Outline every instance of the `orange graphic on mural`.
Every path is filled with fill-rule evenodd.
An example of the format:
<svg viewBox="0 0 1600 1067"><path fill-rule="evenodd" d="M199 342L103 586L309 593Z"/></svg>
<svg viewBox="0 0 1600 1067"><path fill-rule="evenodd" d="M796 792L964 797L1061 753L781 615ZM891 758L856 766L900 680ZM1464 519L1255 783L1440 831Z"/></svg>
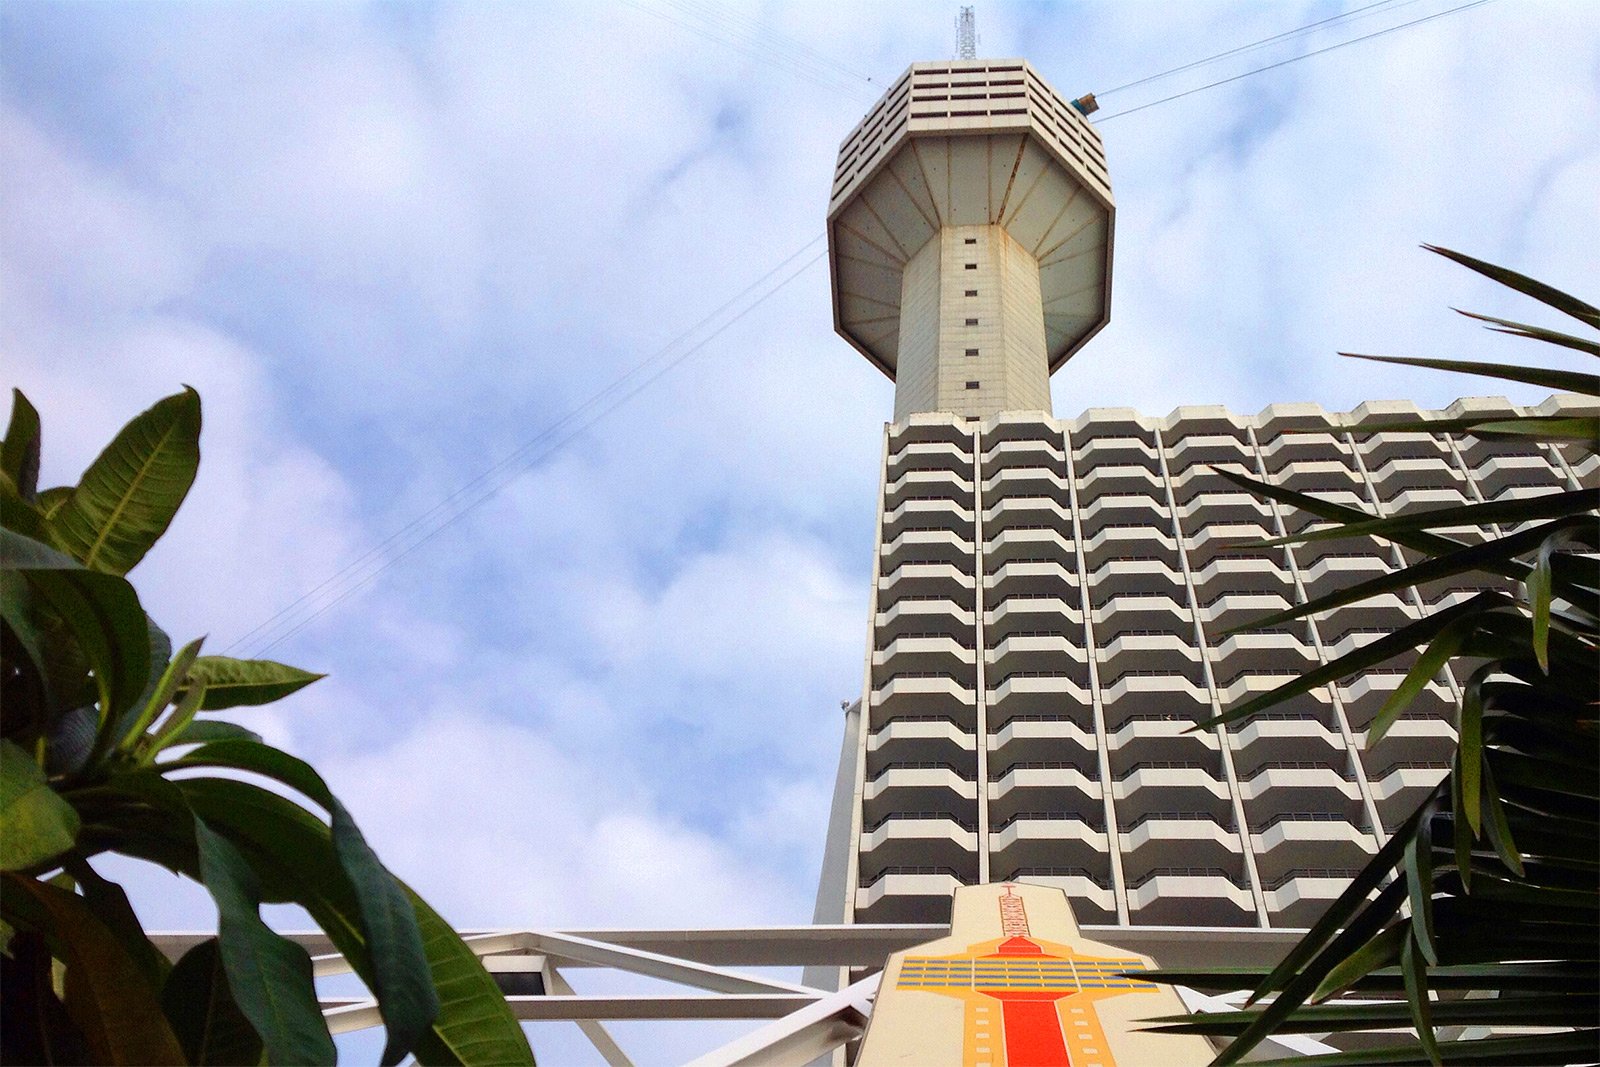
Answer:
<svg viewBox="0 0 1600 1067"><path fill-rule="evenodd" d="M1076 953L1071 947L1031 937L1022 898L1008 885L999 900L1002 938L970 944L964 952L946 956L905 956L895 988L923 991L960 999L965 1003L964 1063L973 1067L1116 1067L1094 1003L1110 997L1159 989L1155 984L1125 977L1125 972L1145 969L1141 960L1129 957L1092 957Z"/></svg>

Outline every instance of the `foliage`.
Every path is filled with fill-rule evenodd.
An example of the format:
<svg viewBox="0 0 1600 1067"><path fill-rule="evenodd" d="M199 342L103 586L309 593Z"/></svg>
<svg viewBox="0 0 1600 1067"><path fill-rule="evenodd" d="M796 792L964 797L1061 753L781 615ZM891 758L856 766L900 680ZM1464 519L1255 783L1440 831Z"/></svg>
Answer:
<svg viewBox="0 0 1600 1067"><path fill-rule="evenodd" d="M1246 625L1245 629L1305 618L1380 594L1456 575L1485 575L1487 588L1231 710L1214 722L1234 721L1413 649L1416 663L1370 725L1369 744L1376 744L1446 662L1464 679L1457 717L1458 744L1446 777L1283 961L1271 973L1245 978L1236 972L1164 973L1164 980L1208 989L1235 989L1259 978L1247 1011L1162 1020L1164 1030L1234 1038L1215 1062L1233 1063L1274 1032L1328 1032L1413 1027L1415 1035L1400 1045L1292 1061L1329 1064L1594 1063L1600 1034L1600 854L1600 750L1596 701L1600 691L1600 531L1594 490L1484 502L1381 518L1222 471L1239 485L1327 520L1319 527L1270 545L1366 535L1393 541L1417 563ZM1594 453L1600 448L1600 416L1585 414L1366 423L1362 431L1466 432L1479 437L1553 443ZM1475 373L1595 397L1600 391L1595 375L1542 367L1361 356L1393 363ZM1444 249L1431 249L1600 331L1600 310L1517 273ZM1499 331L1600 357L1593 339L1474 314ZM1475 545L1448 534L1452 529L1498 523L1502 531ZM1495 1035L1440 1034L1441 1027L1496 1027Z"/></svg>
<svg viewBox="0 0 1600 1067"><path fill-rule="evenodd" d="M202 639L174 650L125 577L167 529L194 480L200 457L201 404L197 392L187 388L136 417L93 462L76 486L39 490L40 422L33 405L18 391L0 454L0 698L0 933L6 946L0 960L0 1060L13 1063L312 1064L334 1062L335 1048L319 1007L308 952L265 925L260 905L290 901L305 908L374 993L388 1034L382 1061L532 1063L531 1050L496 985L457 933L381 864L351 817L311 767L236 725L203 713L273 702L322 677L281 663L201 655ZM219 930L172 964L149 941L120 886L101 877L90 860L112 852L157 864L204 884L218 907Z"/></svg>

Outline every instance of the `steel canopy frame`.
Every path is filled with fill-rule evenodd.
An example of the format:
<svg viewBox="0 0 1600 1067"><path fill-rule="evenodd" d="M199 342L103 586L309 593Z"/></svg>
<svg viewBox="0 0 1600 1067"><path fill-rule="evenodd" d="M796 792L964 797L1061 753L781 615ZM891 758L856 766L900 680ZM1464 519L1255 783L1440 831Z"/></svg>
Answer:
<svg viewBox="0 0 1600 1067"><path fill-rule="evenodd" d="M860 1038L869 1019L880 970L888 955L947 934L943 925L856 924L704 929L550 930L536 928L466 932L463 937L507 991L507 1000L519 1021L572 1021L611 1067L631 1067L632 1061L602 1025L607 1021L748 1020L760 1023L749 1032L692 1061L692 1067L806 1064ZM1273 963L1302 931L1241 928L1085 927L1083 935L1150 955L1164 965L1177 967L1215 960L1220 950L1241 966ZM562 972L574 968L596 968L677 984L684 992L577 994ZM324 996L321 1004L331 1032L341 1034L382 1025L376 1002L368 997ZM285 934L312 954L314 974L321 979L353 972L320 931ZM1274 1056L1337 1051L1308 1034L1264 1041L1261 1051ZM808 981L849 977L841 991L749 973L743 967L805 967ZM172 959L211 934L192 932L154 933L156 945ZM1198 1012L1236 1010L1235 997L1207 997L1182 989L1185 1005Z"/></svg>

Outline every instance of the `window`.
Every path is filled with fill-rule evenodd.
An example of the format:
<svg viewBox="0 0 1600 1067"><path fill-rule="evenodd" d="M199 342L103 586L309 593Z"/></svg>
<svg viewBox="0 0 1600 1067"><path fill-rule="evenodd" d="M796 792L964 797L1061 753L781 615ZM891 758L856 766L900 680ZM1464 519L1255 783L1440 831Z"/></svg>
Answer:
<svg viewBox="0 0 1600 1067"><path fill-rule="evenodd" d="M976 245L976 238L964 238L964 245Z"/></svg>
<svg viewBox="0 0 1600 1067"><path fill-rule="evenodd" d="M965 355L969 357L975 357L979 355L979 348L965 348Z"/></svg>
<svg viewBox="0 0 1600 1067"><path fill-rule="evenodd" d="M978 290L968 289L970 290L965 290L965 297L974 297L978 296Z"/></svg>
<svg viewBox="0 0 1600 1067"><path fill-rule="evenodd" d="M977 326L979 322L978 318L969 317L965 319L965 326Z"/></svg>
<svg viewBox="0 0 1600 1067"><path fill-rule="evenodd" d="M965 388L968 390L974 390L979 389L980 383L974 380L970 380L965 383Z"/></svg>
<svg viewBox="0 0 1600 1067"><path fill-rule="evenodd" d="M977 270L977 263L964 263L964 269L969 270Z"/></svg>

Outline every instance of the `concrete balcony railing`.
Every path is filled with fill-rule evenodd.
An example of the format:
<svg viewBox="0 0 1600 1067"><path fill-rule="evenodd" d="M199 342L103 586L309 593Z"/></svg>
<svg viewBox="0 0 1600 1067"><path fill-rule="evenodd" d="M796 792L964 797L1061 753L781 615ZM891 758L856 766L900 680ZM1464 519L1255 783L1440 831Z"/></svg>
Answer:
<svg viewBox="0 0 1600 1067"><path fill-rule="evenodd" d="M1137 885L1128 885L1127 897L1131 920L1140 925L1239 926L1251 924L1255 916L1253 895L1237 876L1222 868L1159 868L1144 877Z"/></svg>
<svg viewBox="0 0 1600 1067"><path fill-rule="evenodd" d="M1316 753L1320 759L1311 762L1328 761L1345 758L1344 740L1341 733L1319 721L1309 719L1271 720L1252 718L1229 727L1229 743L1234 753L1234 762L1237 773L1248 776L1268 762L1291 762L1305 759L1308 753Z"/></svg>
<svg viewBox="0 0 1600 1067"><path fill-rule="evenodd" d="M1087 754L1095 751L1096 743L1092 725L1085 725L1066 717L1012 717L991 733L991 751L1002 754L1009 745L1016 744L1026 747L1030 751L1051 751L1052 744L1063 743L1074 746L1079 752Z"/></svg>
<svg viewBox="0 0 1600 1067"><path fill-rule="evenodd" d="M1072 516L1070 508L1046 496L1006 496L987 502L983 514L986 532L992 533L1018 526L1043 524L1054 525L1063 530L1071 531L1072 525Z"/></svg>
<svg viewBox="0 0 1600 1067"><path fill-rule="evenodd" d="M1255 553L1270 552L1274 561L1282 558L1282 549L1261 550L1254 547L1276 535L1274 526L1264 521L1240 521L1208 524L1184 538L1190 567L1194 569L1203 568L1215 560L1239 553Z"/></svg>
<svg viewBox="0 0 1600 1067"><path fill-rule="evenodd" d="M871 731L867 740L867 750L870 757L881 752L894 751L896 760L909 760L929 762L948 761L947 751L974 753L976 749L977 740L974 733L949 720L930 717L926 719L905 719L892 721Z"/></svg>
<svg viewBox="0 0 1600 1067"><path fill-rule="evenodd" d="M1014 765L1002 775L989 783L990 801L997 801L1019 792L1040 790L1071 791L1096 805L1100 803L1102 792L1100 783L1079 767L1071 765L1033 765ZM1002 819L1023 809L1014 807L998 817ZM1094 810L1092 806L1085 810Z"/></svg>
<svg viewBox="0 0 1600 1067"><path fill-rule="evenodd" d="M1199 617L1209 625L1227 619L1231 625L1234 620L1291 607L1289 598L1284 593L1274 592L1265 593L1255 592L1243 593L1228 592L1201 599L1198 609Z"/></svg>
<svg viewBox="0 0 1600 1067"><path fill-rule="evenodd" d="M1064 672L1075 678L1086 691L1088 686L1087 656L1080 642L1058 633L1019 632L1008 635L986 653L988 676L994 682L1013 673L1052 674Z"/></svg>
<svg viewBox="0 0 1600 1067"><path fill-rule="evenodd" d="M945 764L892 764L865 782L863 792L864 810L869 818L881 817L895 810L955 811L961 801L976 801L978 783L958 769Z"/></svg>
<svg viewBox="0 0 1600 1067"><path fill-rule="evenodd" d="M1088 582L1097 597L1181 593L1183 586L1183 575L1179 565L1157 557L1124 557L1106 559L1089 573Z"/></svg>
<svg viewBox="0 0 1600 1067"><path fill-rule="evenodd" d="M1159 454L1153 445L1135 437L1115 435L1106 435L1087 438L1074 438L1075 458L1087 468L1114 463L1143 462L1153 471L1158 471Z"/></svg>
<svg viewBox="0 0 1600 1067"><path fill-rule="evenodd" d="M1402 717L1393 724L1375 751L1370 750L1368 744L1368 731L1363 730L1354 734L1357 747L1363 751L1367 766L1373 771L1384 768L1395 762L1404 762L1442 765L1447 762L1458 735L1453 723L1442 719Z"/></svg>
<svg viewBox="0 0 1600 1067"><path fill-rule="evenodd" d="M1302 671L1311 669L1315 664L1315 650L1313 645L1297 633L1276 631L1260 632L1245 632L1231 633L1212 646L1218 678L1225 678L1242 670L1268 671L1290 669Z"/></svg>
<svg viewBox="0 0 1600 1067"><path fill-rule="evenodd" d="M1016 595L1045 595L1075 600L1078 591L1077 574L1074 566L1064 560L1034 558L1008 562L987 574L984 587L994 595L985 599L999 600Z"/></svg>
<svg viewBox="0 0 1600 1067"><path fill-rule="evenodd" d="M1194 750L1219 751L1220 744L1214 731L1192 731L1192 727L1200 718L1189 719L1163 713L1147 716L1133 716L1107 735L1108 748L1118 762L1168 762L1199 759ZM1209 705L1197 705L1196 709L1204 712L1204 717L1209 717Z"/></svg>
<svg viewBox="0 0 1600 1067"><path fill-rule="evenodd" d="M897 812L881 820L871 829L864 827L861 839L861 875L869 879L888 867L924 864L956 866L965 862L978 849L978 835L973 827L965 827L953 816L939 812Z"/></svg>
<svg viewBox="0 0 1600 1067"><path fill-rule="evenodd" d="M1066 706L1088 707L1092 696L1087 685L1081 684L1065 672L1055 673L1039 673L1019 672L1008 676L986 693L986 702L997 720L1004 721L1014 716L1059 712Z"/></svg>
<svg viewBox="0 0 1600 1067"><path fill-rule="evenodd" d="M1369 477L1382 495L1387 495L1388 487L1397 481L1418 488L1464 489L1465 481L1446 451L1433 456L1421 457L1398 456L1376 463L1368 462L1366 466Z"/></svg>
<svg viewBox="0 0 1600 1067"><path fill-rule="evenodd" d="M911 497L884 511L883 536L892 540L904 528L924 528L937 527L951 530L965 537L970 537L974 528L974 511L969 507L964 507L952 500L936 497Z"/></svg>
<svg viewBox="0 0 1600 1067"><path fill-rule="evenodd" d="M947 441L933 442L912 442L904 445L888 457L888 473L890 482L911 470L948 471L970 479L972 471L972 455L971 450Z"/></svg>
<svg viewBox="0 0 1600 1067"><path fill-rule="evenodd" d="M955 500L966 506L971 505L974 483L969 479L949 470L911 470L888 482L885 488L885 499L888 506L897 506L905 497L940 497Z"/></svg>
<svg viewBox="0 0 1600 1067"><path fill-rule="evenodd" d="M1129 526L1143 524L1166 530L1170 529L1170 514L1164 499L1140 494L1108 494L1079 509L1083 536L1087 539L1095 536L1107 525Z"/></svg>
<svg viewBox="0 0 1600 1067"><path fill-rule="evenodd" d="M1052 465L1057 469L1064 469L1066 454L1059 444L1060 438L1056 436L1055 440L1034 439L1018 439L1002 440L990 445L981 455L985 473L1013 466L1031 466Z"/></svg>
<svg viewBox="0 0 1600 1067"><path fill-rule="evenodd" d="M986 634L990 640L1002 640L1010 634L1025 632L1031 633L1065 625L1075 628L1073 632L1081 632L1082 614L1077 596L1065 597L1048 595L1043 597L1010 596L985 612Z"/></svg>
<svg viewBox="0 0 1600 1067"><path fill-rule="evenodd" d="M963 685L946 674L909 674L895 676L871 691L871 703L875 713L872 717L873 724L906 715L939 716L964 724L974 720L977 690Z"/></svg>
<svg viewBox="0 0 1600 1067"><path fill-rule="evenodd" d="M1394 593L1386 593L1338 608L1319 618L1319 631L1322 635L1325 645L1337 648L1345 635L1353 631L1387 631L1396 629L1420 617L1420 613L1406 598Z"/></svg>
<svg viewBox="0 0 1600 1067"><path fill-rule="evenodd" d="M1088 468L1080 479L1078 487L1080 506L1086 506L1107 494L1138 494L1160 499L1165 497L1165 485L1158 472L1152 471L1141 464L1115 464Z"/></svg>
<svg viewBox="0 0 1600 1067"><path fill-rule="evenodd" d="M1447 766L1422 764L1394 766L1387 770L1380 770L1368 775L1369 785L1380 814L1386 825L1391 825L1407 816L1419 803L1423 795L1432 790L1448 773Z"/></svg>
<svg viewBox="0 0 1600 1067"><path fill-rule="evenodd" d="M1165 631L1123 631L1100 646L1101 660L1106 666L1108 675L1114 671L1117 660L1124 655L1149 657L1153 654L1162 654L1163 658L1176 657L1198 665L1200 658L1199 649L1185 636Z"/></svg>
<svg viewBox="0 0 1600 1067"><path fill-rule="evenodd" d="M1329 857L1339 857L1340 865L1359 865L1376 852L1377 846L1374 836L1340 813L1292 811L1262 822L1250 830L1250 841L1264 878L1274 878L1288 869L1329 863Z"/></svg>
<svg viewBox="0 0 1600 1067"><path fill-rule="evenodd" d="M1311 868L1288 874L1264 889L1263 895L1274 925L1289 927L1310 927L1347 887L1360 868Z"/></svg>
<svg viewBox="0 0 1600 1067"><path fill-rule="evenodd" d="M1409 488L1384 499L1392 513L1411 513L1434 509L1454 507L1471 502L1465 490L1454 488L1444 489L1422 488Z"/></svg>
<svg viewBox="0 0 1600 1067"><path fill-rule="evenodd" d="M1168 710L1175 696L1195 702L1208 702L1209 695L1204 685L1176 672L1130 672L1124 674L1109 685L1103 685L1101 695L1108 719L1108 729L1118 728L1132 715L1151 713L1159 714Z"/></svg>
<svg viewBox="0 0 1600 1067"><path fill-rule="evenodd" d="M1230 593L1280 593L1287 596L1292 589L1292 578L1289 571L1275 559L1251 555L1220 554L1202 567L1192 569L1192 576L1198 595L1205 600L1211 593L1225 590Z"/></svg>
<svg viewBox="0 0 1600 1067"><path fill-rule="evenodd" d="M1205 433L1187 435L1166 441L1169 456L1174 465L1184 467L1200 464L1211 465L1230 462L1253 463L1252 448L1242 434Z"/></svg>
<svg viewBox="0 0 1600 1067"><path fill-rule="evenodd" d="M952 637L932 634L920 636L904 636L895 638L872 655L872 680L875 685L883 683L891 676L908 673L945 674L970 687L976 684L976 652Z"/></svg>
<svg viewBox="0 0 1600 1067"><path fill-rule="evenodd" d="M1369 553L1349 554L1337 554L1329 553L1298 569L1308 596L1314 598L1390 572L1393 568L1381 557Z"/></svg>
<svg viewBox="0 0 1600 1067"><path fill-rule="evenodd" d="M1049 526L1024 528L1013 526L990 538L984 546L985 564L991 568L1011 561L1043 557L1053 558L1075 571L1076 565L1070 522L1063 527Z"/></svg>
<svg viewBox="0 0 1600 1067"><path fill-rule="evenodd" d="M858 922L870 923L925 922L930 915L948 917L951 899L957 886L976 879L975 861L970 874L954 867L922 866L892 867L881 873L868 884L856 889L855 916Z"/></svg>
<svg viewBox="0 0 1600 1067"><path fill-rule="evenodd" d="M940 528L901 529L902 530L884 544L881 555L882 564L885 569L891 569L909 559L913 560L946 562L967 569L972 569L975 546L974 542L956 532Z"/></svg>
<svg viewBox="0 0 1600 1067"><path fill-rule="evenodd" d="M1562 489L1560 474L1547 457L1539 454L1491 456L1472 468L1473 478L1486 498L1492 498L1505 488L1516 485L1535 485L1552 484Z"/></svg>
<svg viewBox="0 0 1600 1067"><path fill-rule="evenodd" d="M908 562L900 565L879 579L878 586L880 594L895 597L910 595L931 596L946 596L968 601L976 587L976 578L952 564Z"/></svg>
<svg viewBox="0 0 1600 1067"><path fill-rule="evenodd" d="M1374 670L1365 671L1339 686L1341 696L1352 721L1352 728L1364 728L1382 705L1404 680L1404 672L1387 669L1381 672ZM1430 695L1434 701L1450 704L1454 701L1448 686L1436 678L1427 683L1417 699L1422 700Z"/></svg>
<svg viewBox="0 0 1600 1067"><path fill-rule="evenodd" d="M1269 471L1276 472L1283 464L1296 461L1299 457L1318 457L1332 453L1347 457L1352 453L1350 447L1341 434L1330 432L1282 434L1260 441L1262 455Z"/></svg>
<svg viewBox="0 0 1600 1067"><path fill-rule="evenodd" d="M1108 835L1080 817L1055 813L1020 812L1009 819L988 836L993 866L1043 865L1069 857L1083 863L1101 860L1108 854Z"/></svg>
<svg viewBox="0 0 1600 1067"><path fill-rule="evenodd" d="M1274 516L1271 507L1251 494L1235 490L1224 492L1204 492L1194 497L1190 502L1178 506L1177 512L1186 529L1203 523L1226 522L1270 522Z"/></svg>
<svg viewBox="0 0 1600 1067"><path fill-rule="evenodd" d="M1266 671L1245 673L1229 678L1219 678L1217 688L1218 696L1224 710L1238 702L1274 691L1304 673L1301 669L1273 669ZM1319 686L1302 695L1302 700L1308 699L1321 704L1331 704L1331 697L1326 686Z"/></svg>
<svg viewBox="0 0 1600 1067"><path fill-rule="evenodd" d="M1119 832L1119 844L1122 851L1124 877L1130 881L1137 881L1156 869L1163 867L1204 867L1223 866L1238 869L1242 848L1238 834L1219 823L1216 818L1205 812L1174 812L1150 811Z"/></svg>
<svg viewBox="0 0 1600 1067"><path fill-rule="evenodd" d="M969 634L975 635L975 613L952 599L939 598L927 599L900 598L875 616L874 630L880 640L891 640L902 634L948 631L961 634L964 638Z"/></svg>
<svg viewBox="0 0 1600 1067"><path fill-rule="evenodd" d="M1086 868L1046 866L1036 867L1024 866L1007 871L1005 881L1049 886L1063 890L1073 900L1075 912L1100 922L1116 912L1115 891L1108 885L1100 884L1103 877ZM1089 912L1090 907L1101 914Z"/></svg>
<svg viewBox="0 0 1600 1067"><path fill-rule="evenodd" d="M1450 460L1448 447L1430 434L1420 433L1385 432L1366 435L1360 435L1358 430L1357 443L1365 465L1369 468L1382 465L1396 458ZM1402 417L1409 417L1416 414L1414 409L1404 413Z"/></svg>
<svg viewBox="0 0 1600 1067"><path fill-rule="evenodd" d="M982 483L985 498L1007 496L1048 497L1064 507L1070 505L1070 484L1065 476L1049 469L1037 467L1003 469L984 479Z"/></svg>

